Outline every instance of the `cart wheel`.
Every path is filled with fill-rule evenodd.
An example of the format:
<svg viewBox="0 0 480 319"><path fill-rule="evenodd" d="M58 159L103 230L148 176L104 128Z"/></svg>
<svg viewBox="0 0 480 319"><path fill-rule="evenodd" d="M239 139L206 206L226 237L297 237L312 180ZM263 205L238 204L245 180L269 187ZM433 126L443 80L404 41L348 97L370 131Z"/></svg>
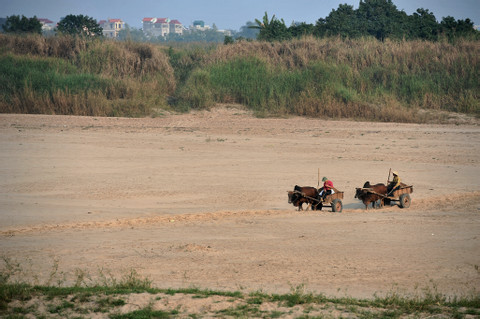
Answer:
<svg viewBox="0 0 480 319"><path fill-rule="evenodd" d="M336 199L332 201L332 212L340 212L338 213L342 212L343 206L342 201L338 199Z"/></svg>
<svg viewBox="0 0 480 319"><path fill-rule="evenodd" d="M401 209L402 208L406 208L410 207L411 201L410 195L408 194L402 194L399 199Z"/></svg>

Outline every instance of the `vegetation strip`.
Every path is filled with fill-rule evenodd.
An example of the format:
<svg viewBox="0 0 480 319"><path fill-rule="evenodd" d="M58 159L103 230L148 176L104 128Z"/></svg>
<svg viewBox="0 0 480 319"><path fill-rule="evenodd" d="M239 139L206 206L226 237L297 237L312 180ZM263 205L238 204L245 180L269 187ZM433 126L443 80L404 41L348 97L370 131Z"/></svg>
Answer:
<svg viewBox="0 0 480 319"><path fill-rule="evenodd" d="M257 292L246 294L239 292L229 292L206 290L196 288L180 289L156 289L148 286L147 282L137 283L122 283L112 286L74 287L31 286L26 284L2 284L0 293L3 301L0 305L0 315L9 316L20 313L25 314L41 315L41 304L50 314L69 315L87 315L95 313L108 313L110 318L153 318L186 315L200 318L207 315L209 311L191 312L188 303L201 297L208 303L214 304L219 301L211 297L226 297L227 306L212 312L218 316L281 317L295 311L308 315L328 315L335 317L333 313L339 312L355 318L380 317L399 318L413 316L420 318L438 314L461 318L467 315L480 315L480 296L448 298L441 294L429 291L422 297L407 297L392 293L385 297L374 297L373 299L335 298L303 292L303 287L293 288L291 293L280 295ZM150 301L140 309L123 313L120 308L128 304L129 296L148 292ZM181 295L184 304L171 308L167 305L172 303L169 296ZM32 305L29 301L33 299L38 300ZM273 307L277 310L265 310Z"/></svg>
<svg viewBox="0 0 480 319"><path fill-rule="evenodd" d="M307 292L303 285L291 288L291 292L287 294L270 294L260 291L248 293L201 289L196 287L175 289L160 289L153 287L151 279L142 277L133 269L119 279L106 275L102 270L98 279L92 280L90 276L81 270L76 271L77 279L73 286L64 287L60 281L52 286L51 282L56 273L55 266L48 281L45 285L34 285L14 279L16 273L21 272L21 265L3 256L3 266L0 272L0 316L7 318L28 315L45 318L59 316L77 317L90 316L96 313L105 313L110 318L166 318L179 315L200 318L204 316L263 317L303 316L308 317L337 317L345 315L356 318L390 317L395 318L412 317L427 317L433 314L440 314L461 319L467 315L480 316L480 294L474 290L469 296L449 297L437 291L435 286L424 288L420 294L405 296L393 291L384 296L374 296L369 299L358 299L347 297L338 298ZM201 301L202 308L193 307ZM131 311L133 305L138 309Z"/></svg>
<svg viewBox="0 0 480 319"><path fill-rule="evenodd" d="M477 75L480 62L480 47L477 40L460 40L453 44L447 42L403 41L380 41L370 38L349 39L308 37L281 42L240 42L227 45L186 47L174 49L148 43L115 42L66 36L53 37L6 35L0 34L0 67L3 75L0 81L0 113L32 113L101 116L125 116L136 117L161 115L164 110L185 112L194 109L207 109L219 103L238 103L244 105L258 116L274 116L297 115L326 118L349 118L375 121L424 123L447 121L439 111L467 113L473 116L480 116L480 79Z"/></svg>

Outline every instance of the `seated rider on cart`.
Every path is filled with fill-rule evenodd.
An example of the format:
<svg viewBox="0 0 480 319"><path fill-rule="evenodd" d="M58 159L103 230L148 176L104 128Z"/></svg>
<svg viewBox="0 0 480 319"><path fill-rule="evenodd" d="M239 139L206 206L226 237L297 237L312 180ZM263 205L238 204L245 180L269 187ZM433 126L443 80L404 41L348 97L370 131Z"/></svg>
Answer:
<svg viewBox="0 0 480 319"><path fill-rule="evenodd" d="M319 196L322 201L324 201L326 197L327 196L333 194L334 194L333 185L332 181L328 180L328 178L327 177L323 177L322 182L324 182L323 186L320 190L319 188Z"/></svg>
<svg viewBox="0 0 480 319"><path fill-rule="evenodd" d="M400 178L397 171L394 171L392 172L393 176L393 180L388 184L387 189L387 196L389 196L396 190L400 188L401 179Z"/></svg>

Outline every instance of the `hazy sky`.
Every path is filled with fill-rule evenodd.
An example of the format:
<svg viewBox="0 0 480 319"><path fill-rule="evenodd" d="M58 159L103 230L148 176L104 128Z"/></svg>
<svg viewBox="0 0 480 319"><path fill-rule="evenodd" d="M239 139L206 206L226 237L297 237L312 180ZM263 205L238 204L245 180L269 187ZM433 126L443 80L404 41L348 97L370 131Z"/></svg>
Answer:
<svg viewBox="0 0 480 319"><path fill-rule="evenodd" d="M274 13L278 19L283 18L288 27L294 21L314 23L320 18L326 17L333 9L337 9L340 4L346 3L358 8L359 0L109 0L0 0L0 17L5 17L13 15L24 15L28 17L47 18L55 22L69 14L82 14L100 20L110 18L120 18L132 27L140 28L142 18L147 17L162 17L179 20L183 25L190 26L194 20L202 20L209 25L215 24L220 29L229 29L238 30L249 21L260 20L267 11L270 18ZM456 19L463 19L470 18L476 25L480 25L480 0L392 0L399 10L403 10L410 15L418 8L429 9L440 22L444 16L452 16Z"/></svg>

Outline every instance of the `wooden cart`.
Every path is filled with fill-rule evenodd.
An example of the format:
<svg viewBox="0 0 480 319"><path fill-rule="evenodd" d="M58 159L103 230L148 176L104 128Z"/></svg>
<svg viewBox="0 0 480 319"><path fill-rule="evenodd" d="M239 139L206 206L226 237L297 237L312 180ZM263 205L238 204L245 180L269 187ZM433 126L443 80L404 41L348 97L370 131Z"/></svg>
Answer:
<svg viewBox="0 0 480 319"><path fill-rule="evenodd" d="M413 191L413 186L411 185L409 186L405 184L401 183L400 187L398 189L394 190L392 194L388 195L381 194L376 192L371 188L357 188L357 192L360 189L379 196L381 199L375 202L375 207L380 208L384 205L391 205L391 202L399 202L399 208L408 208L411 203L411 199L410 195Z"/></svg>
<svg viewBox="0 0 480 319"><path fill-rule="evenodd" d="M408 186L402 183L402 184L399 189L394 190L394 192L388 196L384 196L384 201L385 205L390 205L392 201L393 202L399 202L399 207L402 208L406 208L410 207L411 202L411 198L410 195L413 191L413 185Z"/></svg>
<svg viewBox="0 0 480 319"><path fill-rule="evenodd" d="M312 210L322 210L323 207L331 207L333 213L334 212L342 212L343 208L343 205L342 200L344 197L344 192L333 188L335 194L327 195L324 200L321 199L308 196L297 191L296 192L301 194L304 197L308 199L312 202L311 206Z"/></svg>

